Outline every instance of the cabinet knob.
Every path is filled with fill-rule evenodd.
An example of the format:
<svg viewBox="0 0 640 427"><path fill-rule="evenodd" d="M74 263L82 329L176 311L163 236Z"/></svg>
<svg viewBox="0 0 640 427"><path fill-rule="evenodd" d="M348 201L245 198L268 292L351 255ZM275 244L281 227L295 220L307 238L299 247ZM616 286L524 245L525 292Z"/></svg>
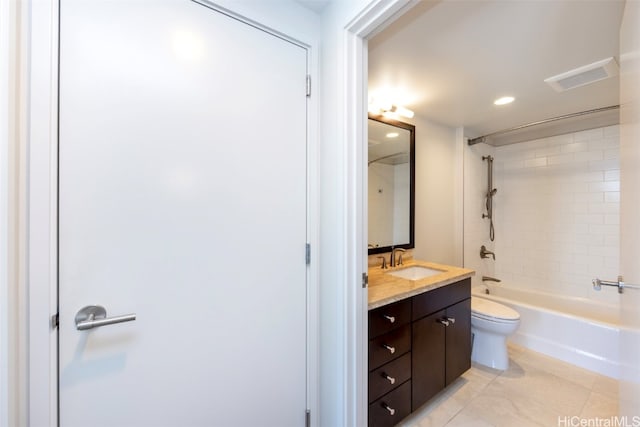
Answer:
<svg viewBox="0 0 640 427"><path fill-rule="evenodd" d="M449 326L450 323L448 319L438 319L437 322L445 326Z"/></svg>
<svg viewBox="0 0 640 427"><path fill-rule="evenodd" d="M448 316L446 320L450 322L452 324L456 323L455 322L455 318L449 317Z"/></svg>
<svg viewBox="0 0 640 427"><path fill-rule="evenodd" d="M385 373L382 373L382 377L388 380L392 385L395 384L396 379L392 377Z"/></svg>
<svg viewBox="0 0 640 427"><path fill-rule="evenodd" d="M383 317L387 319L391 323L395 323L396 318L392 316L384 315Z"/></svg>
<svg viewBox="0 0 640 427"><path fill-rule="evenodd" d="M392 408L385 403L383 401L382 405L392 416L395 415L395 409Z"/></svg>
<svg viewBox="0 0 640 427"><path fill-rule="evenodd" d="M395 347L390 346L385 344L383 344L383 347L387 349L392 354L394 354L396 350Z"/></svg>

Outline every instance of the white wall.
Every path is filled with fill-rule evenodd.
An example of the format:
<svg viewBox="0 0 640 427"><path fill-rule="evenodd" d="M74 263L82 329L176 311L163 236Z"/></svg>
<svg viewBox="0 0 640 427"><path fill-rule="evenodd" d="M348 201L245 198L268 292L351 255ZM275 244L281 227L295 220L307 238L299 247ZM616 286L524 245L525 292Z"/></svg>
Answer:
<svg viewBox="0 0 640 427"><path fill-rule="evenodd" d="M369 186L368 191L369 220L368 227L368 243L375 246L390 246L394 244L394 228L388 226L395 223L395 213L396 175L394 166L380 163L373 163L368 167L369 178L368 182Z"/></svg>
<svg viewBox="0 0 640 427"><path fill-rule="evenodd" d="M19 286L21 261L18 237L22 230L19 214L24 193L19 183L19 175L21 171L21 156L26 149L19 144L24 117L20 114L19 106L26 87L19 74L21 63L20 48L25 41L20 39L20 30L22 23L21 4L17 2L1 1L0 6L0 427L12 427L24 422L26 413L25 384L26 379L24 362L26 349L24 342L20 335L25 329L24 296L27 290Z"/></svg>
<svg viewBox="0 0 640 427"><path fill-rule="evenodd" d="M11 341L9 325L10 321L9 310L9 241L8 237L9 227L9 160L11 151L9 147L10 142L13 138L10 129L12 125L9 114L10 84L10 63L13 59L10 54L12 44L11 40L9 2L2 1L0 5L0 51L2 55L0 59L0 424L0 427L7 427L11 426L14 402L9 402L10 366L8 360L10 350L9 346Z"/></svg>
<svg viewBox="0 0 640 427"><path fill-rule="evenodd" d="M401 243L410 241L410 189L410 162L394 166L394 177L393 226L393 241Z"/></svg>
<svg viewBox="0 0 640 427"><path fill-rule="evenodd" d="M620 208L619 125L499 147L495 149L494 185L498 188L494 203L496 229L495 250L497 259L495 273L508 286L528 288L548 292L617 303L619 299L617 292L594 292L591 285L592 277L614 280L619 273Z"/></svg>
<svg viewBox="0 0 640 427"><path fill-rule="evenodd" d="M379 163L373 163L368 166L368 243L376 246L390 246L409 242L409 199L410 167L409 163L394 165Z"/></svg>
<svg viewBox="0 0 640 427"><path fill-rule="evenodd" d="M456 130L416 116L412 122L416 127L415 149L416 153L416 172L415 243L414 258L452 265L459 264L460 254L457 253L461 246L456 244L456 229L463 225L456 223L455 206L455 199L463 189L456 187Z"/></svg>

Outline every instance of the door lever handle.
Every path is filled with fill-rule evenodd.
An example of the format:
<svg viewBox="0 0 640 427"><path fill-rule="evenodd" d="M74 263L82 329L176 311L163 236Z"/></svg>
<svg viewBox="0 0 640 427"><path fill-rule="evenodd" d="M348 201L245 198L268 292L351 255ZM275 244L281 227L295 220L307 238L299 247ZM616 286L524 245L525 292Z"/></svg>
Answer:
<svg viewBox="0 0 640 427"><path fill-rule="evenodd" d="M85 306L76 314L75 319L76 328L79 330L86 330L102 326L136 320L136 314L129 314L107 318L106 315L106 311L104 307L97 305Z"/></svg>

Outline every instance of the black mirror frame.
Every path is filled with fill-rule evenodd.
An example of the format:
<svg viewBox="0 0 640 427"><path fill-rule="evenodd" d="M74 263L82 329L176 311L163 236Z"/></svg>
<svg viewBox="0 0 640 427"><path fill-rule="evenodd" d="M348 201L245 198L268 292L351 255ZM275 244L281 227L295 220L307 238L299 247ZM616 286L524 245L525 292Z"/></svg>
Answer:
<svg viewBox="0 0 640 427"><path fill-rule="evenodd" d="M368 114L368 119L391 125L397 127L408 130L410 134L410 204L409 243L392 246L384 246L373 248L368 248L368 255L391 252L393 248L413 249L415 245L415 126L410 124L386 118L380 115L376 115Z"/></svg>

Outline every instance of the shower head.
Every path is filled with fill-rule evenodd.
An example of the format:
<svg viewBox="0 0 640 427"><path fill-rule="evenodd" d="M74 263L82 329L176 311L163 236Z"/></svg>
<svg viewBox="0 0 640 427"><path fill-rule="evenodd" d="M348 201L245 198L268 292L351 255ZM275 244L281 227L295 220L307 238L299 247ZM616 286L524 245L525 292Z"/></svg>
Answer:
<svg viewBox="0 0 640 427"><path fill-rule="evenodd" d="M497 192L497 189L493 189L492 191L491 189L490 196L494 196Z"/></svg>

